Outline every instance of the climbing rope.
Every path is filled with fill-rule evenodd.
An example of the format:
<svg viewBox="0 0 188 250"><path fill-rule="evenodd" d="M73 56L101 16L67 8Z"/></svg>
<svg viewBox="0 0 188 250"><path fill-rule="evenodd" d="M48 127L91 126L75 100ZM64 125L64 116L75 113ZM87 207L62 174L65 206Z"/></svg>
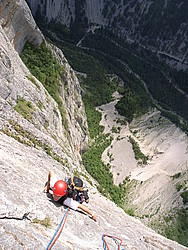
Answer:
<svg viewBox="0 0 188 250"><path fill-rule="evenodd" d="M109 250L108 244L107 243L105 237L109 237L109 238L113 239L117 246L118 247L117 250L124 250L126 246L127 245L122 245L122 241L121 239L117 237L104 234L102 235L103 245L104 250Z"/></svg>
<svg viewBox="0 0 188 250"><path fill-rule="evenodd" d="M53 236L46 249L46 250L50 250L55 243L58 238L60 235L62 231L66 221L68 214L69 209L68 207L58 227Z"/></svg>

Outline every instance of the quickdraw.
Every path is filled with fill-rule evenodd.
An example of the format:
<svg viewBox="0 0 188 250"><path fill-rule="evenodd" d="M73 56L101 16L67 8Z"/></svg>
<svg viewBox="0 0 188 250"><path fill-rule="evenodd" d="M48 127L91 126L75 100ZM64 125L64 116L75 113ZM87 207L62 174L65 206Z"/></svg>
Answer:
<svg viewBox="0 0 188 250"><path fill-rule="evenodd" d="M69 209L68 207L58 227L53 236L46 249L46 250L50 250L55 243L58 238L60 235L62 231L66 221L68 214Z"/></svg>
<svg viewBox="0 0 188 250"><path fill-rule="evenodd" d="M105 237L109 237L109 238L113 239L117 246L118 247L117 250L125 250L126 245L124 245L126 244L122 245L122 241L121 239L117 237L104 234L102 235L103 245L103 249L106 250L110 250L106 241Z"/></svg>

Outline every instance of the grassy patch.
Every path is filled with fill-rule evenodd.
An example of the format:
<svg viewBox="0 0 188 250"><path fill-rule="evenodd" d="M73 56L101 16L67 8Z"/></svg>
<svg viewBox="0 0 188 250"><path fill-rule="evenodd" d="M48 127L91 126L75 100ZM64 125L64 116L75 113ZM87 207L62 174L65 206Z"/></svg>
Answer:
<svg viewBox="0 0 188 250"><path fill-rule="evenodd" d="M14 109L26 119L29 121L32 121L33 119L33 112L35 109L32 104L32 103L27 101L22 97L18 96L17 99L17 104Z"/></svg>
<svg viewBox="0 0 188 250"><path fill-rule="evenodd" d="M46 45L42 44L38 47L36 47L29 43L26 43L23 50L21 54L21 57L23 61L29 69L32 74L42 83L47 90L48 92L56 102L60 111L62 119L62 123L65 128L69 128L68 127L66 116L66 112L63 106L62 100L59 93L60 93L60 80L65 81L66 77L65 76L66 72L62 65L59 64L57 60L53 55L51 51Z"/></svg>
<svg viewBox="0 0 188 250"><path fill-rule="evenodd" d="M46 219L40 220L38 218L34 218L32 222L35 223L39 224L46 227L47 228L51 227L50 218L48 217L44 218Z"/></svg>
<svg viewBox="0 0 188 250"><path fill-rule="evenodd" d="M29 80L33 83L34 83L37 88L40 89L40 87L36 80L35 79L32 75L28 75L30 76L27 76L28 80Z"/></svg>
<svg viewBox="0 0 188 250"><path fill-rule="evenodd" d="M130 136L129 137L129 141L131 142L133 150L135 155L135 159L137 160L141 160L142 165L143 164L147 164L148 156L145 156L141 151L137 142Z"/></svg>
<svg viewBox="0 0 188 250"><path fill-rule="evenodd" d="M125 194L125 190L124 185L116 186L113 181L113 176L111 172L110 171L109 166L103 163L101 159L103 151L111 144L112 138L107 134L105 135L101 133L96 139L94 143L88 151L84 153L82 157L83 161L83 163L87 171L97 180L100 185L98 188L100 192L107 196L110 195L111 199L117 204L120 206L124 205L123 204Z"/></svg>

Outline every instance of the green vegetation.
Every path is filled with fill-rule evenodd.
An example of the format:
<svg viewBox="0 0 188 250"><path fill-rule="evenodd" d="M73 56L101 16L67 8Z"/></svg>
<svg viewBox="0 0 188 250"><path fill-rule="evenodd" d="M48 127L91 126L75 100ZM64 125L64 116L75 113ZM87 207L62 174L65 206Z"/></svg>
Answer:
<svg viewBox="0 0 188 250"><path fill-rule="evenodd" d="M177 179L181 176L181 172L177 173L172 176L173 180L176 179Z"/></svg>
<svg viewBox="0 0 188 250"><path fill-rule="evenodd" d="M84 97L83 100L85 105L85 109L87 117L89 133L91 138L93 139L101 132L103 132L104 128L104 127L99 125L100 119L101 121L101 116L102 116L100 112L96 111L96 109L90 104L88 99L86 98L88 97Z"/></svg>
<svg viewBox="0 0 188 250"><path fill-rule="evenodd" d="M123 79L125 84L124 96L120 103L120 108L117 104L118 111L125 116L131 121L133 116L145 112L149 107L154 105L149 97L143 83L128 69L130 69L140 77L146 84L149 92L152 96L163 109L170 111L174 111L177 115L181 116L186 120L188 120L188 113L187 111L188 101L185 95L178 91L175 85L180 85L180 81L178 81L178 73L175 74L173 70L158 60L156 56L151 52L139 48L136 44L129 45L118 37L106 30L97 30L96 34L89 34L83 42L83 46L93 49L89 53L94 55L98 58L114 73ZM188 74L181 71L181 77L184 81L183 86L185 86L188 78ZM168 79L170 74L170 80Z"/></svg>
<svg viewBox="0 0 188 250"><path fill-rule="evenodd" d="M124 209L125 212L131 216L133 216L134 218L135 214L134 209L132 208L128 208L130 209Z"/></svg>
<svg viewBox="0 0 188 250"><path fill-rule="evenodd" d="M87 76L86 78L82 77L83 78L79 77L82 89L84 89L83 94L83 100L87 116L88 126L91 138L95 138L99 133L103 131L103 127L99 125L101 118L101 112L96 111L95 107L111 101L112 99L112 93L116 90L119 83L116 79L111 79L105 67L96 59L94 57L87 54L78 49L78 51L71 45L66 44L65 48L60 45L66 57L68 57L71 65L76 71L81 72L86 74Z"/></svg>
<svg viewBox="0 0 188 250"><path fill-rule="evenodd" d="M100 185L98 188L100 192L107 196L110 195L111 199L117 204L120 206L122 206L124 202L125 193L125 189L124 185L116 186L113 181L113 176L108 165L106 165L101 161L102 154L106 148L110 145L112 138L109 138L109 134L105 135L101 133L96 139L94 143L88 151L84 153L82 157L83 161L83 163L87 171L97 180Z"/></svg>
<svg viewBox="0 0 188 250"><path fill-rule="evenodd" d="M17 103L15 107L15 110L20 114L26 119L29 121L32 121L33 119L33 113L35 109L31 103L31 102L26 101L23 97L18 96L17 99Z"/></svg>
<svg viewBox="0 0 188 250"><path fill-rule="evenodd" d="M141 151L137 142L130 136L129 137L129 141L131 142L133 150L135 154L135 159L137 160L141 160L142 165L143 164L147 164L148 156L145 156Z"/></svg>
<svg viewBox="0 0 188 250"><path fill-rule="evenodd" d="M121 128L118 126L119 127L113 126L111 130L113 134L114 133L120 133Z"/></svg>
<svg viewBox="0 0 188 250"><path fill-rule="evenodd" d="M51 218L47 217L42 220L38 219L39 218L34 218L32 222L35 223L40 224L46 227L47 228L49 228L51 226L50 219Z"/></svg>
<svg viewBox="0 0 188 250"><path fill-rule="evenodd" d="M182 188L182 184L178 183L176 186L177 191L179 192Z"/></svg>
<svg viewBox="0 0 188 250"><path fill-rule="evenodd" d="M185 71L179 71L173 70L175 71L170 71L170 76L171 78L177 86L178 87L183 90L187 95L188 93L188 84L187 86L188 78L188 71L184 72Z"/></svg>
<svg viewBox="0 0 188 250"><path fill-rule="evenodd" d="M187 210L183 209L182 209L178 211L177 210L176 216L171 216L168 218L169 222L166 226L164 230L163 235L168 238L176 241L183 245L188 246L188 230L187 232L188 226L188 215Z"/></svg>
<svg viewBox="0 0 188 250"><path fill-rule="evenodd" d="M32 74L42 83L47 90L48 92L57 103L62 117L62 124L63 124L65 128L67 128L66 111L64 110L62 101L59 93L60 91L60 85L59 83L60 79L63 81L65 73L64 67L60 65L57 60L53 55L50 49L44 44L42 44L38 47L36 47L29 43L26 43L23 50L21 54L21 57L23 61L29 69Z"/></svg>
<svg viewBox="0 0 188 250"><path fill-rule="evenodd" d="M30 76L27 76L28 80L29 80L36 85L37 88L40 89L40 86L39 85L35 79L32 75L28 75Z"/></svg>
<svg viewBox="0 0 188 250"><path fill-rule="evenodd" d="M183 191L181 194L182 199L183 197L183 202L185 205L188 201L188 190Z"/></svg>

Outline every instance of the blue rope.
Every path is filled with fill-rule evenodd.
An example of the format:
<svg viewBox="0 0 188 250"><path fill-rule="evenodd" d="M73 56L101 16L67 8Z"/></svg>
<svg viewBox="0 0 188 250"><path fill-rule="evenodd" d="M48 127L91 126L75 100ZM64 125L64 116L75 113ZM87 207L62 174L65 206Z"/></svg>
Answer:
<svg viewBox="0 0 188 250"><path fill-rule="evenodd" d="M104 237L109 237L114 241L118 248L116 249L120 250L120 248L123 250L125 250L124 246L121 246L122 242L122 240L114 236L107 235L103 234L102 237L103 245L103 249L105 250L109 250L109 248L106 241L105 241Z"/></svg>
<svg viewBox="0 0 188 250"><path fill-rule="evenodd" d="M119 244L120 244L117 239L113 238L112 238L117 245L118 245L118 250L119 248Z"/></svg>
<svg viewBox="0 0 188 250"><path fill-rule="evenodd" d="M106 250L106 245L104 239L104 235L102 235L103 245L104 250Z"/></svg>
<svg viewBox="0 0 188 250"><path fill-rule="evenodd" d="M55 232L53 236L46 249L47 250L48 250L51 244L59 229L67 213L69 208L67 208L66 212L65 212L63 217L59 225L58 226L58 227Z"/></svg>

